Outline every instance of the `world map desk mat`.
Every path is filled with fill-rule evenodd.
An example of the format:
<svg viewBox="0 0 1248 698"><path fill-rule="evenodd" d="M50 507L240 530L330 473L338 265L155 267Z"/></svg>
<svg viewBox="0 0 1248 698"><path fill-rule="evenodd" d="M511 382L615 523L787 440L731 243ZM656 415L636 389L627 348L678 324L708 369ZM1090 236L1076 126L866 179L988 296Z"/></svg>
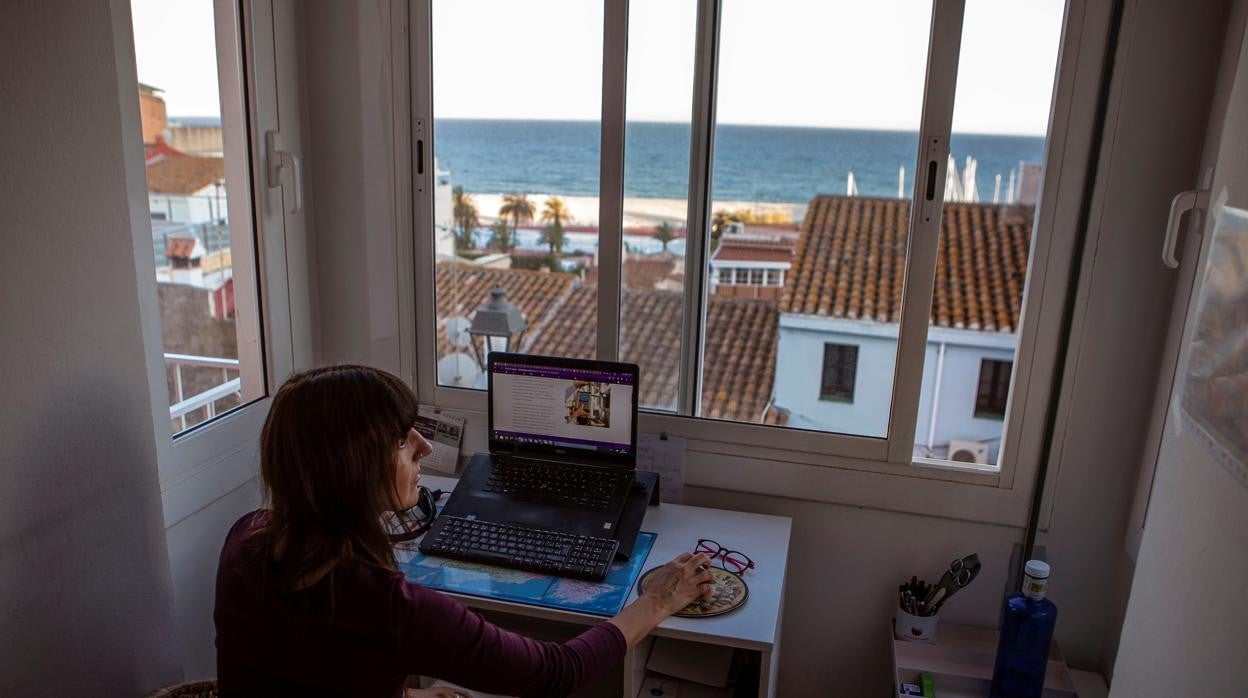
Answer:
<svg viewBox="0 0 1248 698"><path fill-rule="evenodd" d="M642 531L638 535L633 552L628 561L615 561L603 582L592 582L505 568L484 564L424 555L415 548L415 543L397 550L400 566L409 581L430 588L448 592L609 617L618 613L623 607L642 569L656 538L656 533Z"/></svg>

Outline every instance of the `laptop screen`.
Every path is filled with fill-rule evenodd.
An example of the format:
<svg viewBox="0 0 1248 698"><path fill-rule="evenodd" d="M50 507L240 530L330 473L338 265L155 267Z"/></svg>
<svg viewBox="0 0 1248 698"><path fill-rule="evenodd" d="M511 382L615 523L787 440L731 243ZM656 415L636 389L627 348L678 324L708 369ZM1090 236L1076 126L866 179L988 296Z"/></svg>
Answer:
<svg viewBox="0 0 1248 698"><path fill-rule="evenodd" d="M632 364L511 354L496 352L489 356L490 424L491 450L577 457L587 456L604 457L608 462L632 464L635 458L638 368Z"/></svg>

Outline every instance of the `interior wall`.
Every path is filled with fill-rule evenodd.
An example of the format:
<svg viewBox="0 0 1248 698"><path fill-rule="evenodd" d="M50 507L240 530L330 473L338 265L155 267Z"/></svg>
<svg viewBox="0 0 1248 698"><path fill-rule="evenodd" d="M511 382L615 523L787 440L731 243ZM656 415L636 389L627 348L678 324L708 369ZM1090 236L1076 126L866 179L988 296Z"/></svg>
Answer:
<svg viewBox="0 0 1248 698"><path fill-rule="evenodd" d="M1057 632L1066 656L1110 674L1131 579L1131 564L1125 549L1126 527L1165 339L1177 272L1161 265L1161 251L1170 202L1176 193L1196 186L1221 45L1207 38L1223 34L1225 2L1175 3L1164 0L1129 0L1125 5L1114 66L1081 279L1083 311L1076 316L1064 388L1064 435L1052 462L1051 525L1036 541L1046 546L1053 571L1048 592L1062 611Z"/></svg>
<svg viewBox="0 0 1248 698"><path fill-rule="evenodd" d="M134 72L127 2L46 3L29 0L5 3L0 29L0 231L0 384L5 398L0 404L0 660L0 696L137 696L180 679L147 368L139 314L136 259L151 261L150 241L136 249L133 226L146 224L138 102L132 88L122 89L118 75ZM138 174L138 210L129 194Z"/></svg>
<svg viewBox="0 0 1248 698"><path fill-rule="evenodd" d="M305 133L305 173L308 198L316 201L312 211L316 265L314 289L317 295L319 363L354 362L365 363L400 374L398 249L396 243L396 207L393 165L397 152L392 138L393 70L389 53L390 1L374 0L346 3L325 0L302 4L303 32L299 51L308 124Z"/></svg>
<svg viewBox="0 0 1248 698"><path fill-rule="evenodd" d="M1215 462L1193 437L1170 421L1161 447L1121 640L1121 651L1114 669L1113 696L1217 695L1237 692L1233 687L1240 684L1244 654L1243 623L1248 617L1248 597L1243 591L1248 574L1248 488ZM1233 83L1222 128L1213 192L1215 200L1226 187L1227 205L1248 209L1248 30L1248 1L1238 0L1227 22L1223 82Z"/></svg>

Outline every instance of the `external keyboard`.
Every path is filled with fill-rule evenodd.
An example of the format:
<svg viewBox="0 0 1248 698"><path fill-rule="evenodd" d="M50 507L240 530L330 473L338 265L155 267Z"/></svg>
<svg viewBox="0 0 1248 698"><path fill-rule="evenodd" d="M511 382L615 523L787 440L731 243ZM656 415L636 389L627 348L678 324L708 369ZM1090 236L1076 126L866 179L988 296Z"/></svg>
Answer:
<svg viewBox="0 0 1248 698"><path fill-rule="evenodd" d="M575 465L569 465L540 461L496 458L493 463L489 480L484 487L484 491L503 493L522 499L546 503L555 503L573 507L601 511L609 509L612 495L621 481L632 481L632 471L620 471Z"/></svg>
<svg viewBox="0 0 1248 698"><path fill-rule="evenodd" d="M425 536L419 547L426 554L596 581L604 579L618 547L617 540L573 535L554 531L501 524L448 516L440 516L431 532Z"/></svg>

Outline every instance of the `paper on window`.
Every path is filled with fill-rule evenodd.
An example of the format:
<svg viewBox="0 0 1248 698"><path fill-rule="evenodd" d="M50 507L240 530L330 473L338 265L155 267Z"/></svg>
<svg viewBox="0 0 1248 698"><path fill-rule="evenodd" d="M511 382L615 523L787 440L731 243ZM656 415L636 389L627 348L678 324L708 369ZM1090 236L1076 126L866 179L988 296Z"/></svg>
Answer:
<svg viewBox="0 0 1248 698"><path fill-rule="evenodd" d="M416 429L432 446L432 453L421 461L422 469L426 468L448 474L455 474L458 469L459 454L464 430L465 418L457 413L447 412L433 406L419 405Z"/></svg>
<svg viewBox="0 0 1248 698"><path fill-rule="evenodd" d="M637 470L659 473L660 502L682 502L685 476L686 439L682 437L650 434L638 434Z"/></svg>

